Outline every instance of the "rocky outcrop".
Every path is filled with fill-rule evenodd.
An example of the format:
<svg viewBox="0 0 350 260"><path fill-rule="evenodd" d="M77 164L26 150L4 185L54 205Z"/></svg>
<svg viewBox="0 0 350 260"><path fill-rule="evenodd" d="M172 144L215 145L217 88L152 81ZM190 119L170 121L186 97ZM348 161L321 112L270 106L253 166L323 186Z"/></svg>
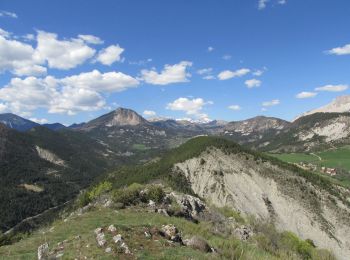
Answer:
<svg viewBox="0 0 350 260"><path fill-rule="evenodd" d="M48 243L45 243L41 245L38 248L37 257L38 255L38 260L47 260L49 256L49 247Z"/></svg>
<svg viewBox="0 0 350 260"><path fill-rule="evenodd" d="M279 230L288 230L293 232L303 239L312 239L318 247L326 248L334 252L339 259L346 259L350 254L350 210L348 205L342 198L350 197L349 191L340 189L334 186L331 192L318 185L310 182L291 171L274 165L267 161L258 160L247 154L227 154L216 148L210 148L197 157L175 165L173 170L183 174L187 177L194 192L217 206L229 206L245 215L252 215L259 219L273 222ZM249 237L247 229L237 230L238 235L244 238L246 233ZM333 195L336 193L342 194L338 197ZM204 159L205 163L201 163Z"/></svg>
<svg viewBox="0 0 350 260"><path fill-rule="evenodd" d="M36 150L39 156L39 157L56 165L60 166L67 167L65 161L61 159L56 155L48 150L42 148L38 146L35 146Z"/></svg>

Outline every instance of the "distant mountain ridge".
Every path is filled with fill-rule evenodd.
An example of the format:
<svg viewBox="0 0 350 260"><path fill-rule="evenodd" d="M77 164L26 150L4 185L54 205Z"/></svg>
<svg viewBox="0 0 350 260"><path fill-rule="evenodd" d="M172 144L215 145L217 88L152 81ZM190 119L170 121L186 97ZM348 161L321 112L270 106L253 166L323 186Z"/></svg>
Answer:
<svg viewBox="0 0 350 260"><path fill-rule="evenodd" d="M294 121L301 117L317 113L341 113L350 112L350 95L346 95L342 96L339 96L335 98L332 102L326 105L321 107L304 113L297 117Z"/></svg>
<svg viewBox="0 0 350 260"><path fill-rule="evenodd" d="M29 130L34 127L39 125L39 124L11 113L6 113L4 114L0 114L0 123L2 123L8 127L14 129L18 131L25 131Z"/></svg>

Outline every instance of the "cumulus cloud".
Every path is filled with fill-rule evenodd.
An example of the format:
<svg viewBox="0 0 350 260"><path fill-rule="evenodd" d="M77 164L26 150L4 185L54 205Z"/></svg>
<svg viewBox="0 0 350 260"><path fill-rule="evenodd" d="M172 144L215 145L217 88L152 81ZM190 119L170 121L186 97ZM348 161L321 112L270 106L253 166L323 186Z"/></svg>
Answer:
<svg viewBox="0 0 350 260"><path fill-rule="evenodd" d="M34 58L39 61L43 62L47 61L49 67L53 68L66 70L74 68L94 56L95 50L87 45L84 41L78 38L74 38L67 40L59 40L57 34L42 31L38 31L37 38L37 47L35 51Z"/></svg>
<svg viewBox="0 0 350 260"><path fill-rule="evenodd" d="M2 103L0 103L0 113L4 113L4 112L8 110L6 109L8 109L6 104Z"/></svg>
<svg viewBox="0 0 350 260"><path fill-rule="evenodd" d="M156 112L151 110L145 110L143 113L143 115L148 116L156 116Z"/></svg>
<svg viewBox="0 0 350 260"><path fill-rule="evenodd" d="M102 73L97 70L94 70L90 72L81 73L81 74L63 78L61 81L64 85L73 86L80 88L89 88L101 92L101 91L106 92L118 92L123 91L131 87L136 87L139 83L139 81L132 77L123 73L119 72L110 72Z"/></svg>
<svg viewBox="0 0 350 260"><path fill-rule="evenodd" d="M345 45L341 47L337 47L330 50L326 51L326 53L340 56L341 55L350 55L350 44L346 44L348 45Z"/></svg>
<svg viewBox="0 0 350 260"><path fill-rule="evenodd" d="M78 37L79 38L87 43L94 44L103 44L104 42L104 41L100 39L100 38L93 35L87 35L79 34Z"/></svg>
<svg viewBox="0 0 350 260"><path fill-rule="evenodd" d="M337 92L341 92L346 90L350 87L347 85L341 84L339 85L326 85L321 87L315 88L315 91L320 91Z"/></svg>
<svg viewBox="0 0 350 260"><path fill-rule="evenodd" d="M262 83L260 80L254 79L249 79L251 80L247 80L246 79L245 84L248 88L260 87Z"/></svg>
<svg viewBox="0 0 350 260"><path fill-rule="evenodd" d="M165 65L163 70L159 73L154 69L150 70L142 70L141 73L141 78L147 83L155 85L166 85L174 83L177 83L188 82L191 75L187 72L187 69L192 66L192 62L186 61L181 61L180 63L172 65Z"/></svg>
<svg viewBox="0 0 350 260"><path fill-rule="evenodd" d="M296 97L296 98L301 99L311 98L316 96L318 94L314 92L301 92L297 94Z"/></svg>
<svg viewBox="0 0 350 260"><path fill-rule="evenodd" d="M274 100L263 102L262 105L264 107L268 107L275 106L281 103L280 102L278 99L274 99Z"/></svg>
<svg viewBox="0 0 350 260"><path fill-rule="evenodd" d="M0 17L5 17L14 18L18 18L17 14L15 13L3 10L0 10Z"/></svg>
<svg viewBox="0 0 350 260"><path fill-rule="evenodd" d="M0 72L3 72L7 70L11 71L14 75L25 76L32 75L36 76L41 75L46 73L46 68L42 66L36 64L36 62L33 56L34 56L35 51L31 45L27 44L21 42L16 40L10 39L1 35L0 36Z"/></svg>
<svg viewBox="0 0 350 260"><path fill-rule="evenodd" d="M181 97L172 102L167 104L166 110L167 109L175 111L182 111L186 113L188 115L193 116L202 122L206 122L210 121L208 115L202 112L203 107L207 105L213 104L213 102L211 101L207 101L207 102L201 98L194 98L192 99Z"/></svg>
<svg viewBox="0 0 350 260"><path fill-rule="evenodd" d="M238 105L230 105L228 108L232 110L237 111L241 110L241 107Z"/></svg>
<svg viewBox="0 0 350 260"><path fill-rule="evenodd" d="M44 78L28 77L23 79L17 78L13 78L7 85L0 89L0 101L11 111L15 113L20 113L35 110L41 108L47 109L49 113L63 113L71 115L81 111L96 111L104 108L106 104L105 100L102 94L105 92L119 92L131 87L136 87L139 83L137 80L125 74L118 72L112 72L102 73L95 70L90 72L63 78L57 78L50 76Z"/></svg>
<svg viewBox="0 0 350 260"><path fill-rule="evenodd" d="M251 69L243 68L235 71L226 70L219 73L218 76L219 80L226 80L237 77L241 77L249 73Z"/></svg>
<svg viewBox="0 0 350 260"><path fill-rule="evenodd" d="M110 65L118 61L122 61L121 55L124 51L125 50L118 45L110 45L110 46L104 49L103 49L99 52L97 57L96 60L105 65Z"/></svg>

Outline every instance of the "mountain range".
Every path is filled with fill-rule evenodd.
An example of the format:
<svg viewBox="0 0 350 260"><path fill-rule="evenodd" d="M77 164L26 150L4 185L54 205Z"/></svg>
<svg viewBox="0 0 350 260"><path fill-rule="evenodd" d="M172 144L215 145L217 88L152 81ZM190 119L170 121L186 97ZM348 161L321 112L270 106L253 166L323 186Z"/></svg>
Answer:
<svg viewBox="0 0 350 260"><path fill-rule="evenodd" d="M119 108L86 123L76 124L67 127L58 123L41 125L13 114L4 114L0 115L0 211L0 230L6 233L4 237L0 236L0 244L12 243L14 238L8 234L34 230L42 225L44 219L51 219L54 211L67 207L84 189L91 190L94 184L107 181L113 183L115 189L136 183L160 182L176 191L198 196L218 207L229 207L239 212L247 218L253 216L258 219L271 222L277 230L294 232L303 239L310 239L320 247L330 249L342 260L350 251L347 245L349 227L347 218L350 211L348 204L349 190L340 186L334 181L267 156L261 152L277 153L288 152L310 152L328 149L350 143L350 113L339 109L346 106L347 97L336 99L327 109L302 116L292 122L277 118L260 116L245 120L232 122L216 121L205 123L197 123L184 120L160 119L147 120L131 109ZM100 193L101 188L96 188Z"/></svg>

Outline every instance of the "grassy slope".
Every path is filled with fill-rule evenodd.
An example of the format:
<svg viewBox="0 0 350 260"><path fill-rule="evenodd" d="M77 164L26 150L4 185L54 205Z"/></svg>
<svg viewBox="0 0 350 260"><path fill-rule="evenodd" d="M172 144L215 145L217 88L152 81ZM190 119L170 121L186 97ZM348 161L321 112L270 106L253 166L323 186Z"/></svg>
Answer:
<svg viewBox="0 0 350 260"><path fill-rule="evenodd" d="M28 237L13 245L0 247L0 259L36 259L37 247L43 243L48 242L51 250L57 243L67 239L68 241L65 245L64 255L63 259L73 259L78 256L86 256L90 259L116 259L117 254L109 255L104 252L104 249L98 248L95 240L94 229L98 227L104 227L114 224L119 232L123 235L126 242L131 249L137 249L137 251L133 251L135 257L143 259L213 259L213 254L206 254L196 250L176 244L170 246L165 240L161 239L157 241L146 239L143 233L145 228L155 226L159 228L164 224L173 223L185 235L189 236L194 235L199 235L207 239L210 245L218 249L224 248L232 253L234 250L238 256L242 256L246 259L276 259L275 257L253 246L234 239L228 240L218 235L213 235L209 230L211 224L207 223L195 224L184 219L169 217L154 213L149 213L132 209L128 209L116 211L109 209L99 209L87 213L81 216L75 216L66 222L60 220L53 223L51 230L48 228L37 231ZM81 239L75 239L76 235L81 235Z"/></svg>
<svg viewBox="0 0 350 260"><path fill-rule="evenodd" d="M291 163L308 162L312 163L321 167L323 166L328 167L344 169L346 171L350 171L350 146L344 146L339 148L315 153L315 155L302 153L276 154L269 154L283 161ZM342 174L339 176L334 177L342 183L340 184L346 185L346 187L350 187L350 174ZM318 155L323 160L319 160Z"/></svg>

